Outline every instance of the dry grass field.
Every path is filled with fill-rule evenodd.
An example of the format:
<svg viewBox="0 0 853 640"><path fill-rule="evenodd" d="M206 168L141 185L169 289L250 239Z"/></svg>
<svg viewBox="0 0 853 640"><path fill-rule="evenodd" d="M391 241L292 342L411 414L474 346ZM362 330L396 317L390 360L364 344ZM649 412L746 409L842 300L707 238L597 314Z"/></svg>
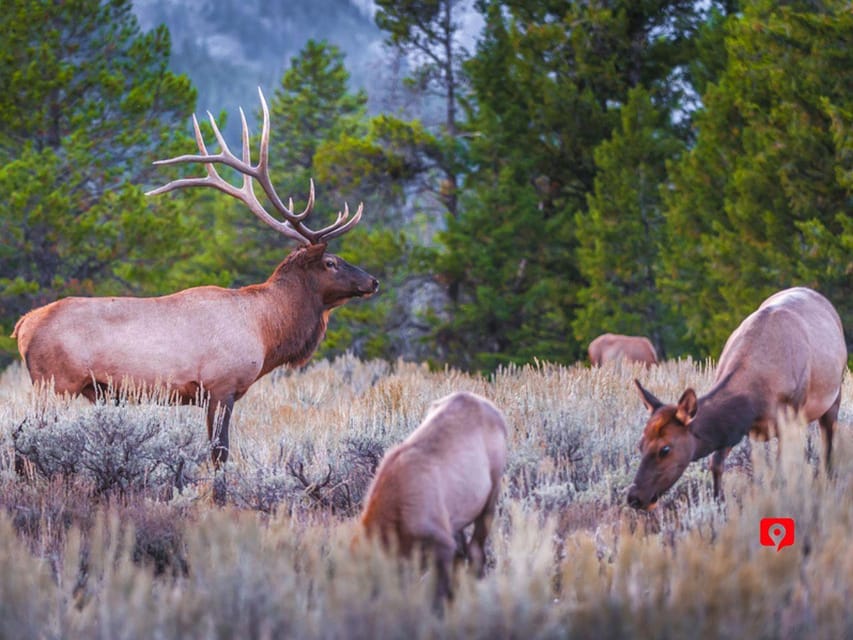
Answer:
<svg viewBox="0 0 853 640"><path fill-rule="evenodd" d="M725 503L712 500L710 474L696 462L650 514L628 509L624 495L638 463L636 445L647 414L631 381L636 376L660 398L673 402L688 385L702 393L711 386L713 364L678 360L650 369L611 366L598 370L542 364L501 370L487 378L412 364L343 359L316 362L300 372L279 372L257 383L236 406L232 422L232 454L223 476L216 477L209 463L203 412L197 408L169 406L158 394L133 394L97 406L34 389L18 364L0 376L0 638L453 638L853 638L853 382L846 375L832 479L825 476L818 427L786 426L779 456L776 443L738 446L727 461ZM505 412L510 426L509 457L498 514L489 543L488 572L479 582L462 571L456 577L456 598L440 617L431 608L433 573L395 560L356 536L361 500L382 453L416 428L431 402L455 390L470 390L490 398ZM759 522L764 517L795 518L795 544L779 550L759 544ZM215 483L225 482L227 503L217 507L212 498Z"/></svg>

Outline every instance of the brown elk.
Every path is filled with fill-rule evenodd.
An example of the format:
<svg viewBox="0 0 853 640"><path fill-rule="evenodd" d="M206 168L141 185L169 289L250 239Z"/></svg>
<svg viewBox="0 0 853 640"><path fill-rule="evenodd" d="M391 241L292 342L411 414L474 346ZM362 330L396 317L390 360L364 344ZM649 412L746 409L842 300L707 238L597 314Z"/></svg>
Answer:
<svg viewBox="0 0 853 640"><path fill-rule="evenodd" d="M638 336L631 336L608 333L596 337L588 347L589 360L593 366L600 366L606 363L620 361L643 363L648 367L658 362L655 349L649 338Z"/></svg>
<svg viewBox="0 0 853 640"><path fill-rule="evenodd" d="M377 536L385 547L395 546L400 554L408 558L417 547L433 557L437 571L436 603L452 598L450 579L452 564L457 556L469 558L473 571L479 576L483 575L485 558L484 546L494 514L506 458L507 427L503 414L489 401L473 393L456 392L434 403L420 426L404 441L384 456L366 496L361 522L368 536ZM474 527L469 545L463 530L473 521Z"/></svg>
<svg viewBox="0 0 853 640"><path fill-rule="evenodd" d="M248 128L241 108L243 159L236 158L227 146L213 118L209 116L221 153L209 155L194 115L193 123L200 154L177 156L154 164L205 163L207 177L175 180L146 194L151 196L186 187L203 186L215 188L243 201L259 219L286 237L297 240L302 245L287 256L266 282L235 289L204 285L160 297L146 298L126 297L66 298L30 311L19 320L12 335L17 338L19 350L33 381L51 382L58 393L81 394L94 402L100 391L110 384L120 386L130 380L147 385L164 384L184 403L208 401L207 425L214 465L228 461L228 426L233 405L259 377L284 364L298 366L307 362L325 334L330 311L355 297L367 297L378 291L378 281L363 270L326 251L326 242L351 230L362 217L362 205L351 218L347 206L334 223L315 231L303 224L314 204L314 189L312 181L307 206L302 212L294 213L292 199L286 207L274 191L268 172L269 120L268 107L261 92L263 123L258 164L251 164ZM227 165L244 175L241 189L220 177L213 163ZM258 182L283 221L270 215L254 194L253 179Z"/></svg>
<svg viewBox="0 0 853 640"><path fill-rule="evenodd" d="M764 301L728 338L718 363L713 386L707 394L698 399L693 389L688 388L675 405L666 405L635 381L650 415L640 442L641 462L626 499L633 508L652 509L660 496L676 482L690 462L711 455L710 463L715 497L721 497L721 476L726 455L746 434L765 440L777 434L777 423L783 412L797 411L808 421L818 420L823 434L826 468L830 469L833 436L840 404L842 376L846 367L847 353L840 318L831 303L818 293L802 286L777 292Z"/></svg>

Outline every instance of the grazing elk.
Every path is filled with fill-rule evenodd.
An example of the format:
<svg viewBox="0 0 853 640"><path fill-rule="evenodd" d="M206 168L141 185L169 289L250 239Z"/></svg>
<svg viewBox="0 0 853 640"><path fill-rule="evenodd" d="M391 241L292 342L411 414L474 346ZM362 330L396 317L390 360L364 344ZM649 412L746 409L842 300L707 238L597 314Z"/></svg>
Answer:
<svg viewBox="0 0 853 640"><path fill-rule="evenodd" d="M847 354L840 318L831 303L819 293L807 288L797 287L778 292L767 299L728 338L718 363L714 384L707 394L697 399L695 392L688 388L675 405L665 405L635 380L650 415L640 442L641 462L627 496L628 504L639 509L652 509L661 495L676 482L690 462L709 455L715 497L721 497L721 478L724 460L729 451L747 434L765 440L776 434L780 413L791 410L801 412L807 421L819 420L825 444L825 463L829 471L833 434L840 405L842 376L846 368Z"/></svg>
<svg viewBox="0 0 853 640"><path fill-rule="evenodd" d="M655 349L650 340L645 337L620 335L610 333L606 333L595 338L588 347L589 360L593 366L600 366L606 363L622 360L629 362L644 363L648 367L658 362Z"/></svg>
<svg viewBox="0 0 853 640"><path fill-rule="evenodd" d="M186 187L203 186L216 188L244 202L259 219L280 233L303 244L284 259L266 282L235 289L204 285L160 297L146 298L126 297L66 298L31 311L18 320L13 335L33 381L51 381L56 391L83 395L92 401L111 383L120 385L130 380L148 385L164 384L184 403L208 401L207 425L214 465L228 461L228 427L232 406L259 377L284 364L299 366L307 362L325 334L330 311L355 297L367 297L378 291L378 281L363 270L326 251L326 242L351 230L362 217L362 205L350 219L347 205L334 223L315 231L303 224L314 204L313 181L305 210L294 214L292 200L285 206L275 192L268 172L269 120L268 107L261 92L263 124L258 164L251 164L248 127L241 108L243 155L239 160L227 146L213 118L209 116L221 153L208 154L195 115L192 120L200 155L184 155L154 164L204 163L207 177L175 180L146 194L151 196ZM214 162L234 168L244 176L241 189L219 177ZM270 215L254 194L253 179L258 182L283 221ZM215 420L218 410L221 417L217 430Z"/></svg>
<svg viewBox="0 0 853 640"><path fill-rule="evenodd" d="M506 458L507 428L503 414L489 401L473 393L456 392L434 403L420 426L404 441L384 456L366 496L361 522L368 536L377 536L385 547L395 546L401 555L408 557L417 547L433 557L437 570L436 603L439 607L443 598L452 599L451 566L456 556L468 557L478 577L484 573L485 543L494 514ZM473 521L474 528L470 543L466 542L463 530Z"/></svg>

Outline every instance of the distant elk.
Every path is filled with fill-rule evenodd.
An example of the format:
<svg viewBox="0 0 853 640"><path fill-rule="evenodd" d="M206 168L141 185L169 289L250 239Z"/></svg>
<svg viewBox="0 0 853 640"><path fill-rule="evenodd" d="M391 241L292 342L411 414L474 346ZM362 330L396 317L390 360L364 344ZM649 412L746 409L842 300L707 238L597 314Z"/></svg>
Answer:
<svg viewBox="0 0 853 640"><path fill-rule="evenodd" d="M480 577L484 574L485 544L494 515L506 459L507 426L502 412L489 401L473 393L456 392L434 403L420 426L404 441L384 456L366 496L361 522L368 536L378 536L385 548L394 548L407 558L417 549L433 558L437 571L436 605L440 605L445 598L452 599L451 572L454 558L469 558L472 570ZM473 521L474 527L470 543L465 539L464 530Z"/></svg>
<svg viewBox="0 0 853 640"><path fill-rule="evenodd" d="M764 441L778 434L778 422L786 411L797 411L808 421L818 420L823 434L827 471L831 468L832 442L841 399L842 375L846 368L847 354L840 318L831 303L819 293L807 288L797 287L778 292L764 301L728 338L720 358L711 390L699 399L689 387L676 404L664 404L635 380L643 401L650 413L640 443L641 462L627 497L628 504L639 509L653 509L660 496L676 482L690 462L709 456L715 497L721 497L721 480L725 456L747 434Z"/></svg>
<svg viewBox="0 0 853 640"><path fill-rule="evenodd" d="M600 366L609 363L623 360L629 363L643 363L648 367L658 362L656 350L648 338L639 336L631 336L608 333L596 337L588 347L589 362L594 366Z"/></svg>
<svg viewBox="0 0 853 640"><path fill-rule="evenodd" d="M286 207L276 193L268 174L269 112L263 95L259 90L263 113L259 163L251 164L248 127L242 110L242 160L231 153L212 115L208 113L221 152L209 155L194 115L193 124L200 155L186 155L159 161L154 164L204 163L207 177L175 180L146 194L153 195L187 187L212 187L241 200L263 223L303 245L289 254L264 283L233 289L202 285L161 297L145 298L128 297L66 298L30 311L17 322L13 334L33 382L49 382L58 393L81 394L92 401L111 384L119 387L129 381L150 385L164 384L182 403L208 402L207 425L213 463L218 466L228 460L229 441L228 428L234 402L242 397L256 380L283 364L299 366L307 362L325 335L330 311L355 297L367 297L378 291L378 279L325 250L328 241L351 230L361 219L362 205L350 219L347 205L333 223L315 232L303 224L315 204L313 181L305 210L294 214L292 199ZM241 189L220 178L213 163L229 166L244 175ZM272 217L254 194L253 178L283 219Z"/></svg>

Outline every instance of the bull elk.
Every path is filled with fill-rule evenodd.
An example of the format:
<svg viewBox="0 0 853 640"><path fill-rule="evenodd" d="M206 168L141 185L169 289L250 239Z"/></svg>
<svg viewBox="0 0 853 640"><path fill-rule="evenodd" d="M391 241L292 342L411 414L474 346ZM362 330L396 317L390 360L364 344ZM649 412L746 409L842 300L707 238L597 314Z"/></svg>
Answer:
<svg viewBox="0 0 853 640"><path fill-rule="evenodd" d="M330 312L353 297L367 297L379 290L376 278L325 250L328 241L351 230L361 219L362 205L351 218L346 204L334 223L315 231L303 223L315 205L313 180L306 208L295 214L292 199L285 207L271 183L268 164L269 111L260 89L263 123L258 164L251 164L248 127L242 110L242 160L230 151L212 115L208 114L221 152L209 154L194 115L192 121L200 153L158 161L154 164L204 163L207 177L175 180L146 194L153 195L193 186L213 187L245 203L256 217L284 236L302 244L288 255L265 282L235 289L204 285L160 297L69 297L30 311L17 322L13 334L32 380L50 382L58 393L81 394L94 402L99 392L111 383L121 385L130 380L147 385L165 384L182 403L207 402L207 426L214 465L227 462L229 445L228 426L234 402L242 397L256 380L283 364L299 366L307 362L324 336ZM218 175L216 163L233 168L244 176L240 189ZM272 217L254 194L253 180L257 180L266 196L283 219Z"/></svg>
<svg viewBox="0 0 853 640"><path fill-rule="evenodd" d="M654 346L648 338L639 336L631 336L608 333L596 337L589 345L588 352L590 363L594 366L600 366L606 363L615 362L622 360L633 363L643 363L648 367L658 362L657 356Z"/></svg>
<svg viewBox="0 0 853 640"><path fill-rule="evenodd" d="M489 401L473 393L456 392L434 403L420 426L405 440L384 456L366 496L361 522L367 536L377 536L386 548L394 546L406 558L417 548L433 557L437 571L436 605L452 597L450 578L453 560L458 557L467 557L477 577L483 576L485 560L484 546L494 514L506 458L507 428L503 414ZM470 543L465 540L464 529L473 522L474 527Z"/></svg>
<svg viewBox="0 0 853 640"><path fill-rule="evenodd" d="M833 306L825 297L808 288L797 287L778 292L765 300L728 338L718 364L713 385L709 392L698 399L693 389L688 388L676 404L664 404L635 380L643 401L650 414L640 442L641 462L627 496L628 504L639 509L652 509L661 495L676 482L690 462L709 456L715 497L721 497L721 479L725 457L746 434L765 440L778 434L777 425L781 412L794 410L801 413L807 421L819 420L825 446L825 465L830 470L832 442L840 404L842 376L846 367L847 353L840 318Z"/></svg>

